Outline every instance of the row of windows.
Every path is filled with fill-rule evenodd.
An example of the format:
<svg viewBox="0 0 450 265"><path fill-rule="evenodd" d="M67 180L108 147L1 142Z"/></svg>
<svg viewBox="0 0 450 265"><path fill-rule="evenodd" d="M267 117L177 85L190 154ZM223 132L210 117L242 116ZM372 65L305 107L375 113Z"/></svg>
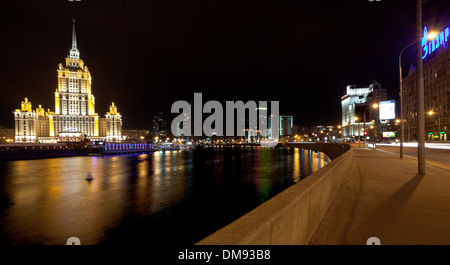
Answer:
<svg viewBox="0 0 450 265"><path fill-rule="evenodd" d="M81 100L85 100L87 98L77 95L70 95L70 93L68 99L71 100L77 100L77 101ZM63 98L64 100L64 97Z"/></svg>
<svg viewBox="0 0 450 265"><path fill-rule="evenodd" d="M56 121L72 121L89 122L87 121L93 122L95 118L94 117L86 116L55 116L54 119Z"/></svg>

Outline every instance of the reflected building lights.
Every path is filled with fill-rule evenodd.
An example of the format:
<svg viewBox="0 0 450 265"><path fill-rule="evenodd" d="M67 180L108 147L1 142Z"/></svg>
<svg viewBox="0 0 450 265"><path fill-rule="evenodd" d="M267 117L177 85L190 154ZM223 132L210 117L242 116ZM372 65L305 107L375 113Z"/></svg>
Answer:
<svg viewBox="0 0 450 265"><path fill-rule="evenodd" d="M139 218L143 216L154 218L167 218L166 214L152 216L156 213L172 213L171 208L185 207L186 204L195 203L198 198L206 193L213 191L213 197L206 197L205 200L222 196L237 196L241 206L250 207L268 200L277 193L308 175L314 163L308 160L314 157L313 151L298 149L278 149L258 148L241 150L239 146L233 153L228 152L225 148L218 153L205 156L197 156L194 151L182 152L156 152L149 154L142 154L95 157L79 157L52 159L41 161L15 161L11 163L11 169L5 172L8 195L12 205L5 209L0 221L9 225L0 228L4 231L14 231L15 242L42 243L54 244L63 237L66 239L74 233L80 236L84 244L97 244L110 240L109 233L127 225L128 218ZM316 154L319 167L326 165L327 158L324 153ZM89 182L85 180L87 172L92 172L93 180ZM28 172L46 172L37 175ZM148 218L145 225L152 225Z"/></svg>
<svg viewBox="0 0 450 265"><path fill-rule="evenodd" d="M301 157L299 148L295 148L294 151L294 169L293 176L294 182L298 182L300 179L301 174L300 170L301 162L300 155Z"/></svg>

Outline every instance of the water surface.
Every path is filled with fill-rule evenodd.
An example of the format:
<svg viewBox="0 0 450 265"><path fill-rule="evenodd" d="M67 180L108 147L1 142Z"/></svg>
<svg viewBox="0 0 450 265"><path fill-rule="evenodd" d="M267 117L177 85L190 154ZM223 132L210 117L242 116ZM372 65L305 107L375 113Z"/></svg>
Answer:
<svg viewBox="0 0 450 265"><path fill-rule="evenodd" d="M65 244L68 237L78 237L82 244L146 244L153 245L176 244L193 244L248 212L286 188L327 164L329 160L323 153L293 148L282 148L272 149L256 147L237 147L233 148L211 148L206 150L161 152L115 156L91 157L86 156L4 162L0 164L2 172L0 180L0 244ZM94 178L91 182L84 180L89 171Z"/></svg>

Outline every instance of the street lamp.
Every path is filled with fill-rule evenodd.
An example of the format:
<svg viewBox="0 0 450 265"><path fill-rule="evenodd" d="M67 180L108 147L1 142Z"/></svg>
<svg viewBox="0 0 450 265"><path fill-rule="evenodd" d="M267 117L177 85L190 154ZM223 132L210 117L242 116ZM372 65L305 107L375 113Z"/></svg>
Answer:
<svg viewBox="0 0 450 265"><path fill-rule="evenodd" d="M432 32L428 34L427 37L430 41L431 40L435 38L438 34L437 32Z"/></svg>
<svg viewBox="0 0 450 265"><path fill-rule="evenodd" d="M359 139L358 144L360 148L360 141L361 143L360 138L360 127L358 122L358 131L357 129L358 133L358 141ZM355 123L359 120L359 117L355 117L354 119ZM356 139L356 134L355 136L355 141Z"/></svg>
<svg viewBox="0 0 450 265"><path fill-rule="evenodd" d="M365 131L366 115L366 111L371 109L372 107L372 109L377 109L379 105L376 103L374 103L370 108L366 108L364 111L364 115L363 113L364 119L364 135L363 133L364 137L364 148L366 148L366 140ZM375 123L374 124L375 126Z"/></svg>
<svg viewBox="0 0 450 265"><path fill-rule="evenodd" d="M438 116L438 137L439 141L441 140L440 125L440 116ZM431 110L431 112L430 110L427 114L430 116L435 115L433 114L438 114L438 113ZM434 136L433 137L434 139Z"/></svg>
<svg viewBox="0 0 450 265"><path fill-rule="evenodd" d="M404 131L404 126L403 105L403 98L402 77L402 71L401 60L402 54L406 49L415 44L416 44L422 40L421 37L420 39L412 43L411 43L402 49L399 55L399 83L400 111L401 128L400 139L400 158L403 158L403 151ZM433 39L437 36L437 32L430 32L427 36L428 39Z"/></svg>
<svg viewBox="0 0 450 265"><path fill-rule="evenodd" d="M342 130L341 132L342 127L343 126L339 125L337 126L338 130L338 134L339 132L338 136L338 140L340 138L342 142Z"/></svg>
<svg viewBox="0 0 450 265"><path fill-rule="evenodd" d="M345 124L343 126L347 127L347 138L350 134L350 126L349 122L345 122Z"/></svg>

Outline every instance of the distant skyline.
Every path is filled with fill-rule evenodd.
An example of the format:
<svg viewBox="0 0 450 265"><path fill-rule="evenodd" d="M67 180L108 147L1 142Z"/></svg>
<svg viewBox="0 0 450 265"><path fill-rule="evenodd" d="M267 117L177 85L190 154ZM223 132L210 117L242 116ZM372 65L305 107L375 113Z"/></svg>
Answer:
<svg viewBox="0 0 450 265"><path fill-rule="evenodd" d="M205 100L263 100L280 102L280 113L294 115L294 123L301 126L322 125L337 125L341 119L340 97L344 95L347 84L367 88L375 79L387 90L389 99L398 99L398 52L415 39L415 1L407 0L371 2L358 0L317 2L285 1L115 1L85 1L80 2L58 1L31 1L27 2L7 1L0 2L0 30L3 40L0 44L2 55L1 73L0 126L14 128L13 113L25 96L31 101L34 109L40 104L46 109L54 109L53 94L57 86L57 67L67 56L71 47L72 18L76 18L77 42L81 57L90 70L93 80L92 90L96 98L96 112L102 115L108 110L110 102L116 102L123 117L123 129L143 128L151 129L153 116L162 111L170 120L170 106L177 100L192 100L195 92L202 92ZM450 0L431 0L423 5L423 19L429 30L442 28L450 23ZM415 48L411 47L403 55L404 75L415 60Z"/></svg>

